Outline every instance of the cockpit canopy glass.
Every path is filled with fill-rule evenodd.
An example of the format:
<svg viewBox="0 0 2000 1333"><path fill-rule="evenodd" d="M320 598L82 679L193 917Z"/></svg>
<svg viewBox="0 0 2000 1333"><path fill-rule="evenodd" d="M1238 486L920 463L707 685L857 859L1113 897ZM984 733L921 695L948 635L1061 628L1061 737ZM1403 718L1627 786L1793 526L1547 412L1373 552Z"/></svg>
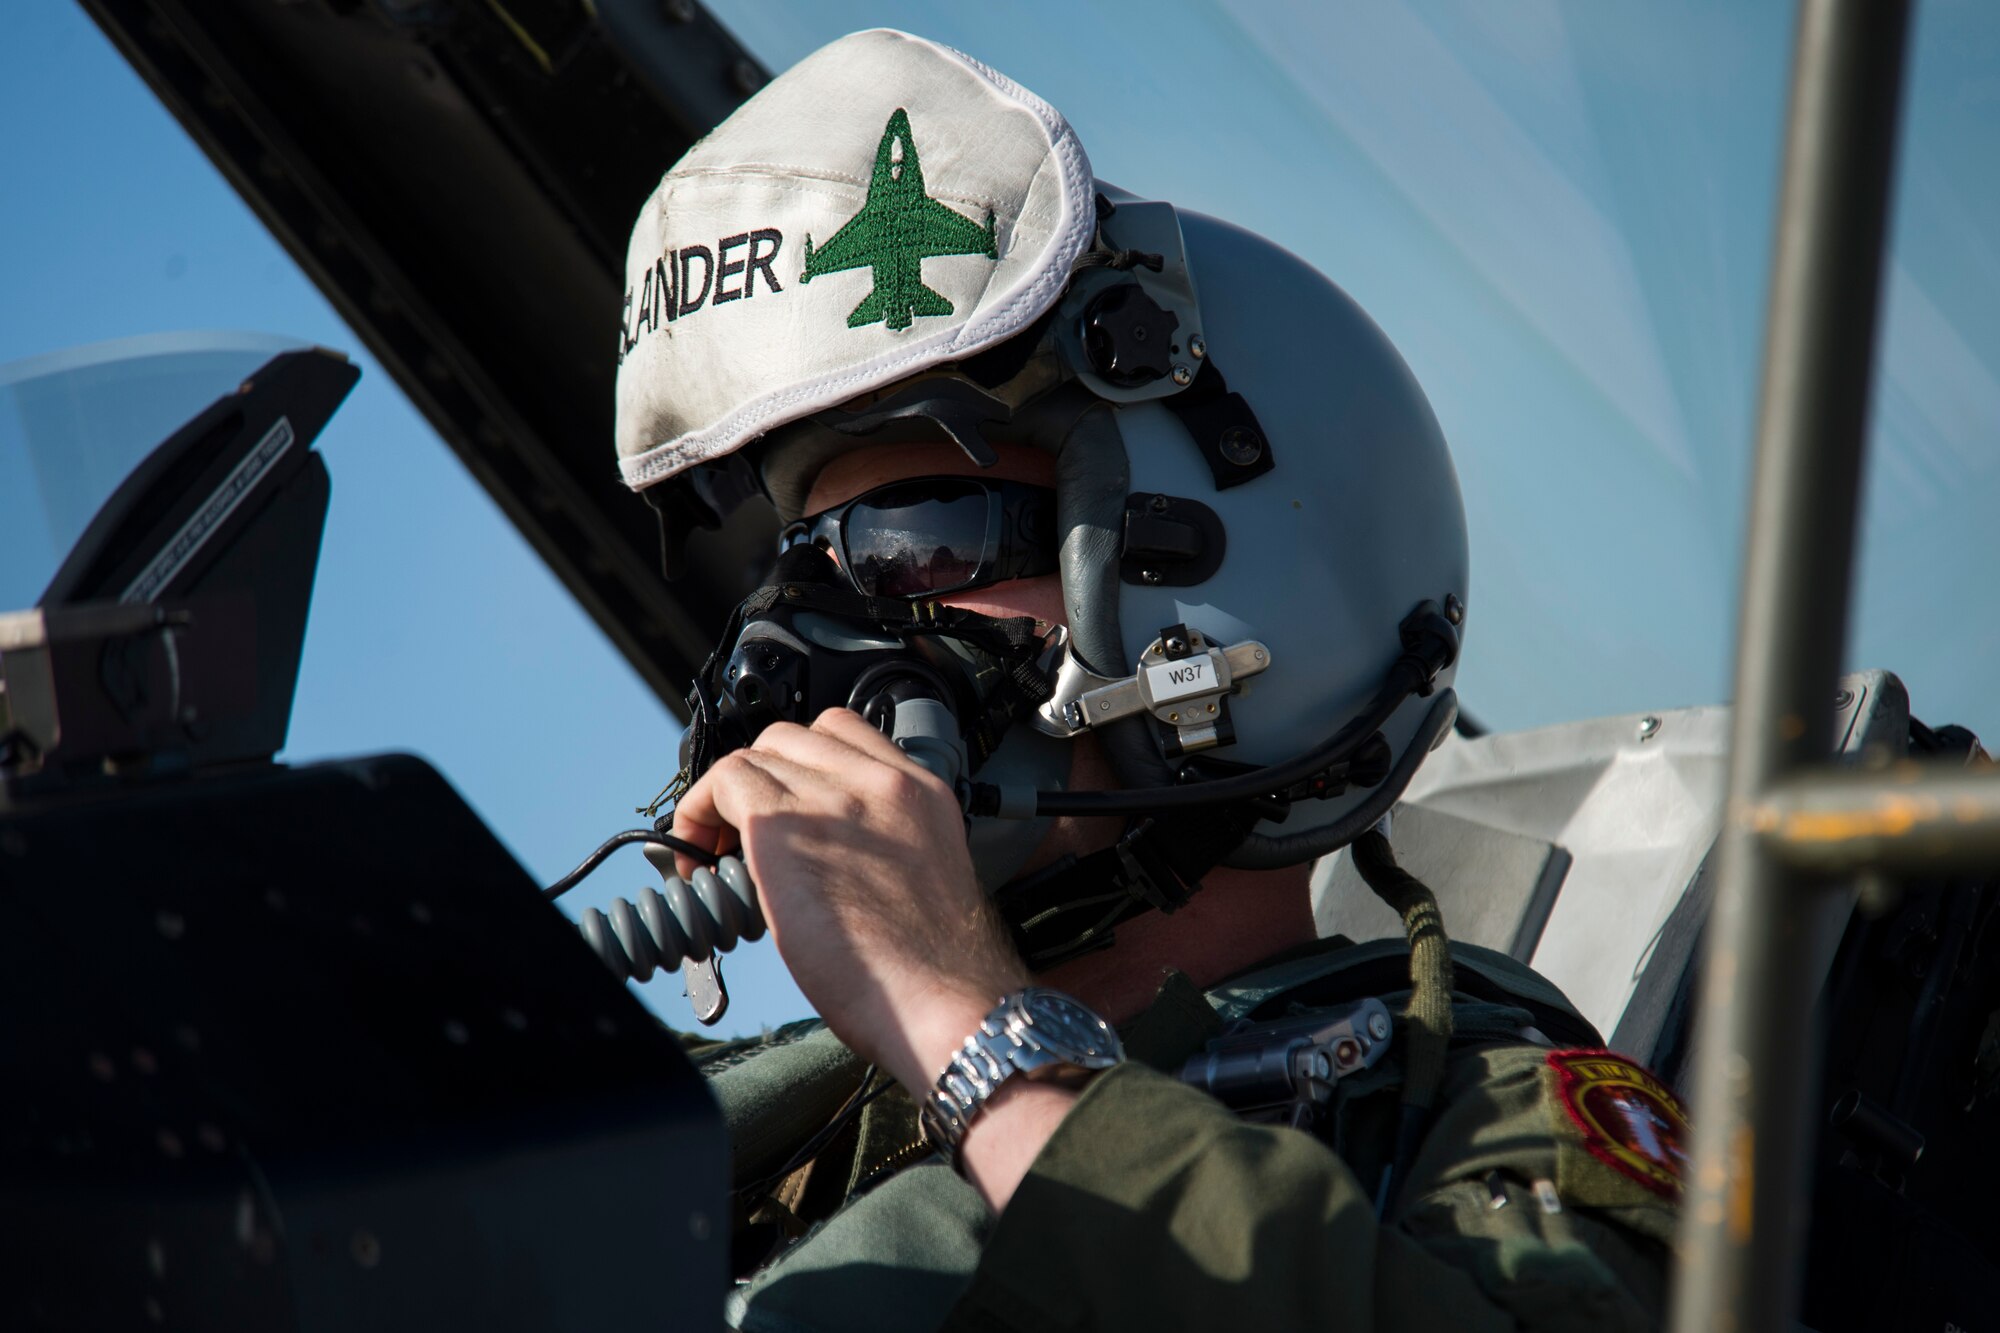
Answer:
<svg viewBox="0 0 2000 1333"><path fill-rule="evenodd" d="M34 606L60 564L105 499L158 444L278 353L305 345L298 340L246 332L180 332L127 338L31 357L0 366L0 612Z"/></svg>

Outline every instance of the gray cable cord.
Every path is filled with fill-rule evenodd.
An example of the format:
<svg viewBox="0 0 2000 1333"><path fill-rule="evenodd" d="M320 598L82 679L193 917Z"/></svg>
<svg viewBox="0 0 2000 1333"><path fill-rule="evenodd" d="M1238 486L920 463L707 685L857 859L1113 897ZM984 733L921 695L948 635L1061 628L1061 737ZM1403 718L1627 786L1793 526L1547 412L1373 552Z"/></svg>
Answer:
<svg viewBox="0 0 2000 1333"><path fill-rule="evenodd" d="M664 892L649 887L639 892L637 905L621 897L614 900L607 913L594 908L584 911L578 925L587 942L619 978L645 982L657 971L677 971L686 961L703 961L742 942L759 940L767 930L755 887L740 858L723 855L713 869L698 867L688 881L663 869Z"/></svg>
<svg viewBox="0 0 2000 1333"><path fill-rule="evenodd" d="M636 904L622 897L614 899L607 912L592 908L582 913L577 925L591 947L619 979L646 982L658 971L678 971L687 961L703 962L742 943L760 940L767 931L756 888L740 857L714 857L712 866L700 866L685 880L674 871L673 854L710 857L707 851L655 830L633 830L611 838L564 879L543 892L551 899L567 891L625 842L644 842L647 858L662 875L664 892L649 887L639 892ZM891 737L917 763L954 788L968 764L954 715L943 703L929 697L900 700L894 706Z"/></svg>

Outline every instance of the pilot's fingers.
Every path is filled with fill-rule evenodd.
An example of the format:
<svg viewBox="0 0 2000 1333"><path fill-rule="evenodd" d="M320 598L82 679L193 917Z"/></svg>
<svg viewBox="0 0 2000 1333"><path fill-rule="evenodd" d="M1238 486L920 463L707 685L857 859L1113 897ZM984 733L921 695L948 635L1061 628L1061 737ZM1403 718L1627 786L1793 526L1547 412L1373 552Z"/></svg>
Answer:
<svg viewBox="0 0 2000 1333"><path fill-rule="evenodd" d="M744 749L724 757L683 798L676 810L676 826L684 816L691 826L720 827L723 838L738 838L748 850L757 841L759 826L790 815L853 817L862 812L865 804L824 769L803 764L768 750Z"/></svg>
<svg viewBox="0 0 2000 1333"><path fill-rule="evenodd" d="M813 723L812 732L839 741L870 757L927 776L931 775L894 742L852 710L842 708L825 711Z"/></svg>
<svg viewBox="0 0 2000 1333"><path fill-rule="evenodd" d="M685 811L686 799L684 795L673 811L671 834L678 839L718 855L722 855L722 835L724 830L720 825L696 823ZM696 867L705 864L687 853L675 850L673 854L677 874L684 880L690 879Z"/></svg>
<svg viewBox="0 0 2000 1333"><path fill-rule="evenodd" d="M740 837L732 827L701 824L682 819L680 805L674 811L673 836L720 856L729 855L740 849ZM675 851L676 872L684 879L689 878L697 866L705 864L685 853Z"/></svg>
<svg viewBox="0 0 2000 1333"><path fill-rule="evenodd" d="M773 724L759 737L757 753L781 756L819 773L819 784L814 793L837 800L855 793L877 801L902 802L916 795L910 784L933 784L939 793L949 794L922 766L857 715L845 709L830 710L810 729L790 724Z"/></svg>
<svg viewBox="0 0 2000 1333"><path fill-rule="evenodd" d="M809 729L785 722L770 725L760 736L752 754L784 757L815 773L816 783L801 791L819 800L824 809L836 811L858 799L901 808L930 788L929 794L956 808L956 797L924 767L850 710L830 710Z"/></svg>
<svg viewBox="0 0 2000 1333"><path fill-rule="evenodd" d="M817 726L811 729L794 723L777 722L769 725L760 733L752 748L756 753L780 756L804 768L823 770L830 781L835 782L854 771L856 765L874 756L860 750L850 743Z"/></svg>
<svg viewBox="0 0 2000 1333"><path fill-rule="evenodd" d="M747 751L737 751L720 760L678 800L674 811L673 834L723 855L740 845L741 820L749 814L776 806L789 795L783 782L751 759ZM692 873L694 862L684 855L676 855L677 865L684 877Z"/></svg>

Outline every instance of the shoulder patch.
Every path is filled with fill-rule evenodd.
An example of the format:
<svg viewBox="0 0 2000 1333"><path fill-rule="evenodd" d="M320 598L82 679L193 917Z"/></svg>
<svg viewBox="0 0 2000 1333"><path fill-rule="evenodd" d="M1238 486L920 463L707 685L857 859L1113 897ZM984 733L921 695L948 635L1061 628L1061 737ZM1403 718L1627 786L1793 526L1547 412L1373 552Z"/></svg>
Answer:
<svg viewBox="0 0 2000 1333"><path fill-rule="evenodd" d="M1545 1061L1555 1077L1556 1096L1587 1149L1597 1159L1663 1197L1678 1199L1691 1135L1685 1111L1670 1089L1642 1067L1611 1051L1597 1048L1549 1051Z"/></svg>

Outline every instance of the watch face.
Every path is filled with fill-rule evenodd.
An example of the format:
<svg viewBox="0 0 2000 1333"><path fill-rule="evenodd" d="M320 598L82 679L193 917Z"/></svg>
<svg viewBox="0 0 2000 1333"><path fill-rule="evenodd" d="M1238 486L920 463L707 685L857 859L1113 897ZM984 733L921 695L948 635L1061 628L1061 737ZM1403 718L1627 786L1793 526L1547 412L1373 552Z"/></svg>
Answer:
<svg viewBox="0 0 2000 1333"><path fill-rule="evenodd" d="M1101 1018L1079 1002L1057 991L1036 988L1028 991L1021 997L1021 1005L1029 1020L1035 1041L1063 1061L1086 1068L1104 1068L1122 1059L1122 1048L1115 1031Z"/></svg>

